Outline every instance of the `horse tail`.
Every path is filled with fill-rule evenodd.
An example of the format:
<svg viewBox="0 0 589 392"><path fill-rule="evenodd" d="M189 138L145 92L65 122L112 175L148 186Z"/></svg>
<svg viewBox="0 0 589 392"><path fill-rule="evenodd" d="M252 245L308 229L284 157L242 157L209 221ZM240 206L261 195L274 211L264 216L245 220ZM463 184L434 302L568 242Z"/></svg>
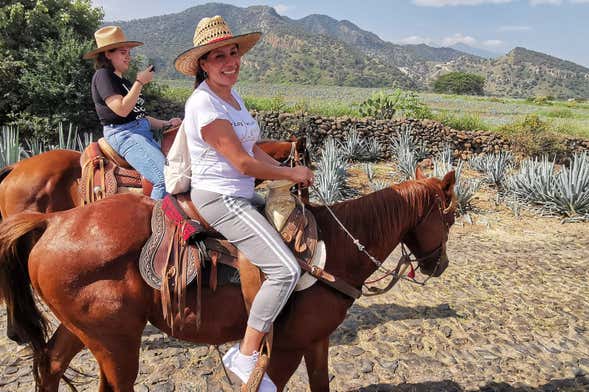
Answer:
<svg viewBox="0 0 589 392"><path fill-rule="evenodd" d="M49 365L45 350L48 333L48 323L36 304L28 271L28 256L33 246L44 231L47 225L46 214L38 213L21 213L10 217L0 224L0 297L6 304L8 321L19 328L19 334L30 343L33 353L33 373L35 377L36 384L40 386L40 370Z"/></svg>

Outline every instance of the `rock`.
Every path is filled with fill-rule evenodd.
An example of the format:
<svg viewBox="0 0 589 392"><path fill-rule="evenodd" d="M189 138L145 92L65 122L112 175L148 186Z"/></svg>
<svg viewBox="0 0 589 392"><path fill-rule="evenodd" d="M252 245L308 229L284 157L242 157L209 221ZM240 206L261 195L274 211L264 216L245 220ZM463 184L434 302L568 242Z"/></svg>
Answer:
<svg viewBox="0 0 589 392"><path fill-rule="evenodd" d="M362 373L371 373L373 370L373 362L372 362L368 360L364 360L361 365L361 369L360 369Z"/></svg>
<svg viewBox="0 0 589 392"><path fill-rule="evenodd" d="M450 338L452 334L452 330L451 328L447 326L443 326L441 329L441 331L444 335L446 338Z"/></svg>
<svg viewBox="0 0 589 392"><path fill-rule="evenodd" d="M362 355L365 351L365 350L358 346L355 346L350 349L349 354L353 356L358 356Z"/></svg>
<svg viewBox="0 0 589 392"><path fill-rule="evenodd" d="M167 382L159 384L152 386L151 391L154 392L174 392L175 388L175 384L171 381L167 381Z"/></svg>

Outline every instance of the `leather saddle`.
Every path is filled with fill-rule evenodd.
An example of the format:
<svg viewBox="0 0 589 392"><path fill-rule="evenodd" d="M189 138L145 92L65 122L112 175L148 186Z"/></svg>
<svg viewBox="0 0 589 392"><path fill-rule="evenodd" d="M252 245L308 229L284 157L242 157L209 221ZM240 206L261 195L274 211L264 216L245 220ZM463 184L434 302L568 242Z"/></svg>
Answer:
<svg viewBox="0 0 589 392"><path fill-rule="evenodd" d="M153 186L150 182L143 177L121 156L112 148L104 138L100 138L99 140L88 145L83 152L80 159L82 170L82 176L79 182L79 191L84 205L117 193L126 193L130 192L139 193L150 196ZM170 149L179 127L173 127L163 132L161 147L162 152L165 156Z"/></svg>
<svg viewBox="0 0 589 392"><path fill-rule="evenodd" d="M173 196L169 195L154 205L151 223L152 235L143 247L140 258L139 267L142 277L153 288L161 291L164 316L173 329L176 317L182 320L187 285L196 280L197 286L197 314L199 314L201 293L203 286L215 291L219 284L241 284L246 302L259 289L261 272L240 254L237 248L210 227L200 215L190 199L189 193ZM292 210L280 233L284 241L290 247L300 264L304 264L310 272L317 260L325 260L324 253L316 256L318 240L317 224L311 212L298 207ZM243 269L249 271L244 280ZM255 283L250 284L252 273ZM196 324L201 324L198 316ZM307 284L302 289L311 285Z"/></svg>
<svg viewBox="0 0 589 392"><path fill-rule="evenodd" d="M88 145L83 152L80 159L82 170L82 176L79 183L79 191L84 205L117 193L125 193L129 192L142 193L149 196L152 188L152 184L144 178L135 170L130 166L128 162L113 149L103 137L97 141Z"/></svg>

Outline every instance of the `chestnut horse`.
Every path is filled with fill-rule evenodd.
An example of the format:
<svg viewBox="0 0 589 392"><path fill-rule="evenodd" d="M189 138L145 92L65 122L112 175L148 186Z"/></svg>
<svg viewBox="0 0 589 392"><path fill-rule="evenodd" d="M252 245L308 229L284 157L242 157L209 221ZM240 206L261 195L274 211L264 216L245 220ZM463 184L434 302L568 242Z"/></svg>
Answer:
<svg viewBox="0 0 589 392"><path fill-rule="evenodd" d="M0 212L3 218L22 211L52 212L66 210L81 204L81 198L78 193L78 185L77 181L81 176L80 153L72 150L52 150L21 161L16 164L3 168L0 172ZM285 165L294 164L296 159L303 164L310 165L309 154L306 145L306 138L291 137L289 141L265 140L259 141L258 146L275 159ZM164 146L164 150L169 148L169 146Z"/></svg>
<svg viewBox="0 0 589 392"><path fill-rule="evenodd" d="M166 333L172 334L163 317L160 294L142 281L137 262L141 248L150 235L150 221L153 202L145 197L122 193L81 208L47 214L26 212L10 217L0 224L0 293L7 304L8 318L15 320L33 347L35 378L40 390L57 391L60 378L75 354L85 346L91 350L100 367L100 390L131 391L137 375L142 332L148 321ZM359 198L334 205L330 208L373 257L384 260L401 241L418 257L421 273L438 277L449 264L445 250L449 229L454 221L454 173L450 172L442 179L421 177ZM279 390L283 389L304 356L312 391L329 391L328 364L329 336L344 319L352 299L319 282L307 289L293 294L275 323L274 345L268 371ZM197 343L218 344L242 338L247 318L240 288L232 285L202 290L202 326L197 332L194 313L196 297L195 287L190 286L183 330L175 329L175 337ZM377 268L342 230L324 206L308 206L316 218L328 255L326 270L358 288ZM62 323L47 345L44 339L46 328L42 315L36 308L31 286Z"/></svg>
<svg viewBox="0 0 589 392"><path fill-rule="evenodd" d="M4 218L22 211L51 212L67 210L82 204L78 189L78 184L77 180L81 177L80 152L69 150L52 150L21 161L0 170L0 215ZM297 160L305 165L310 163L305 137L297 138L293 136L288 140L264 140L257 142L263 150L279 162L286 165L295 164ZM14 331L18 328L9 321L7 327L7 334L10 339L20 344L27 342ZM165 138L163 150L169 150L173 138ZM303 199L308 200L308 189L303 189ZM171 133L175 134L176 130L172 129Z"/></svg>

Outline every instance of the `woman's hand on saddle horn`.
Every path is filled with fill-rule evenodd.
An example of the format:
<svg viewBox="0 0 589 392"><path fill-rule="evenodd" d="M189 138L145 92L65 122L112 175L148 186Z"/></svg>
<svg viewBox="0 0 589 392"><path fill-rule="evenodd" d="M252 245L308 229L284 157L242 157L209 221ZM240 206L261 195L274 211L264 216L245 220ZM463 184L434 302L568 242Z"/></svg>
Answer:
<svg viewBox="0 0 589 392"><path fill-rule="evenodd" d="M314 178L314 173L308 167L302 166L296 166L290 169L290 180L294 182L302 184L304 186L308 186L313 184Z"/></svg>

